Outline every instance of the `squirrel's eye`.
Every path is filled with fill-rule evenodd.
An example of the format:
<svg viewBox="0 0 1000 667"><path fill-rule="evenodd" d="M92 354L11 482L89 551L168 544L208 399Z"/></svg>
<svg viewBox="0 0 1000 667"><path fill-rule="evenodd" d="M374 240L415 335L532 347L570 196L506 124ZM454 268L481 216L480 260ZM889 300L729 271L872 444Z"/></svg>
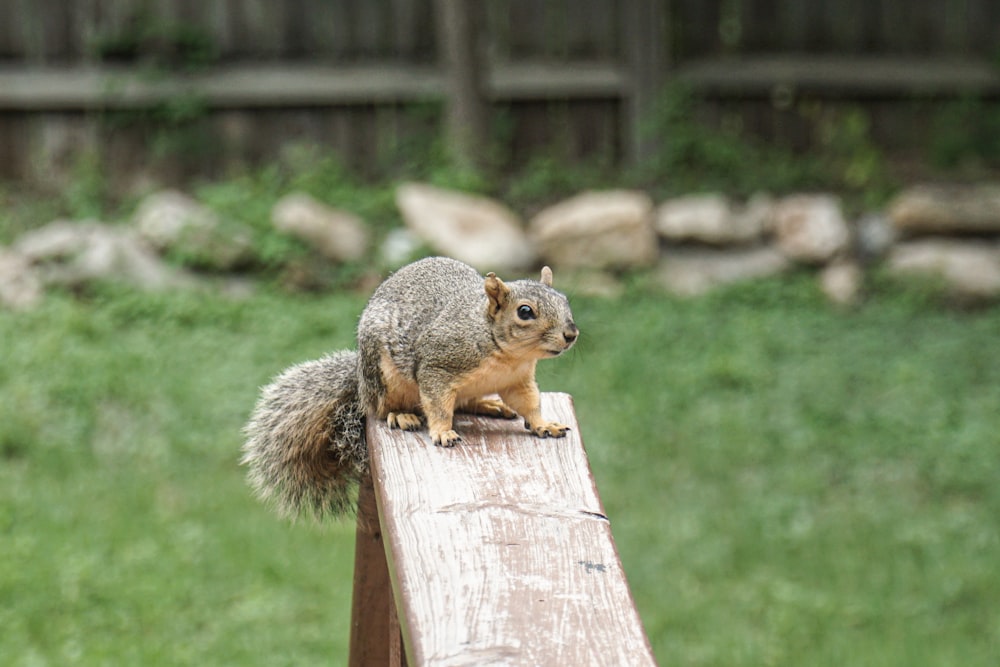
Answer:
<svg viewBox="0 0 1000 667"><path fill-rule="evenodd" d="M536 318L535 312L530 305L522 305L518 307L517 312L518 317L522 320L531 320Z"/></svg>

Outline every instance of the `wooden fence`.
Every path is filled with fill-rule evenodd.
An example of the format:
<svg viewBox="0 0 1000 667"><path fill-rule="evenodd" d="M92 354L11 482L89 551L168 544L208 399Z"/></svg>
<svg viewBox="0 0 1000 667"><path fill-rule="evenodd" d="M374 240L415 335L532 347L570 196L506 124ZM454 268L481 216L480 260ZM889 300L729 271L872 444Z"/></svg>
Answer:
<svg viewBox="0 0 1000 667"><path fill-rule="evenodd" d="M376 172L394 163L414 138L436 134L446 86L440 64L434 0L75 0L0 0L0 175L59 183L83 154L94 156L115 175L175 178L270 160L290 141L312 143L337 152L358 169ZM496 111L508 165L544 150L571 159L628 160L656 148L643 143L639 128L665 82L683 80L718 108L740 116L747 130L781 141L799 141L795 101L804 97L864 104L892 143L913 140L923 116L900 116L915 100L1000 95L1000 2L989 0L485 0L486 94Z"/></svg>

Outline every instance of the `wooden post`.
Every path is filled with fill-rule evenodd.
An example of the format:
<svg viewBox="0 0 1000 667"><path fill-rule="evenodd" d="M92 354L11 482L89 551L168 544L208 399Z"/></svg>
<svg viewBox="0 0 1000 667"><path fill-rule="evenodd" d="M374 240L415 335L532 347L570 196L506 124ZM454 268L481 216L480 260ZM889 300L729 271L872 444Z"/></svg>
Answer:
<svg viewBox="0 0 1000 667"><path fill-rule="evenodd" d="M487 166L488 128L488 108L483 88L485 84L484 67L485 59L483 34L485 13L481 0L436 0L434 6L436 11L440 62L446 73L446 143L451 156L460 167L477 170Z"/></svg>
<svg viewBox="0 0 1000 667"><path fill-rule="evenodd" d="M631 595L589 467L569 395L543 394L542 410L547 418L572 426L565 439L537 439L525 431L517 421L457 415L456 428L465 440L451 449L432 446L426 433L390 430L383 421L370 420L367 429L373 481L397 612L409 664L416 666L436 664L573 665L624 665L646 667L656 664Z"/></svg>
<svg viewBox="0 0 1000 667"><path fill-rule="evenodd" d="M353 587L349 667L367 667L373 665L388 665L399 667L406 664L402 653L399 627L395 606L392 600L390 581L372 479L369 474L360 484L357 519L354 580Z"/></svg>
<svg viewBox="0 0 1000 667"><path fill-rule="evenodd" d="M627 162L636 163L649 157L656 149L658 139L649 137L644 126L660 95L667 76L670 62L669 25L669 0L626 0L620 5L624 14L622 22L622 42L625 46L630 74L630 82L626 100L626 109L622 116L622 136ZM669 141L669 137L661 137L661 141Z"/></svg>

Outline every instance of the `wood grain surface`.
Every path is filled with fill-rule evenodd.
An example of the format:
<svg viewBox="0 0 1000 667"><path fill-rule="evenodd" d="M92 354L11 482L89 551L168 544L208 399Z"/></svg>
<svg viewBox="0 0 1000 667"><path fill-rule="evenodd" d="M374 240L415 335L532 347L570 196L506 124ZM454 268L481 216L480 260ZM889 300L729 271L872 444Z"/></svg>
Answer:
<svg viewBox="0 0 1000 667"><path fill-rule="evenodd" d="M563 394L543 394L544 417L573 427L565 439L537 439L524 430L520 422L458 415L454 425L465 440L452 450L431 445L427 432L401 432L370 420L368 431L376 496L395 597L410 665L650 665L655 663L633 601L589 467L570 396Z"/></svg>

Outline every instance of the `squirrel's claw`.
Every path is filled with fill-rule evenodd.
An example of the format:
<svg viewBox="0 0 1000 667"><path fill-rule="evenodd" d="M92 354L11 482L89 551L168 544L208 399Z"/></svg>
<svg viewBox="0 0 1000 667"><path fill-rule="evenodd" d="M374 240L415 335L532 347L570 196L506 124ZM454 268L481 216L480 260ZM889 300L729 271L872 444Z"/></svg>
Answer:
<svg viewBox="0 0 1000 667"><path fill-rule="evenodd" d="M390 428L397 428L406 431L412 431L419 430L422 425L421 419L418 415L410 413L389 413L387 417L387 422Z"/></svg>
<svg viewBox="0 0 1000 667"><path fill-rule="evenodd" d="M434 445L449 448L453 447L463 440L461 436L453 430L449 430L438 433L432 433L432 441Z"/></svg>
<svg viewBox="0 0 1000 667"><path fill-rule="evenodd" d="M541 438L546 438L550 437L557 438L565 437L570 428L569 426L553 422L541 424L533 427L526 423L526 428L534 435Z"/></svg>

